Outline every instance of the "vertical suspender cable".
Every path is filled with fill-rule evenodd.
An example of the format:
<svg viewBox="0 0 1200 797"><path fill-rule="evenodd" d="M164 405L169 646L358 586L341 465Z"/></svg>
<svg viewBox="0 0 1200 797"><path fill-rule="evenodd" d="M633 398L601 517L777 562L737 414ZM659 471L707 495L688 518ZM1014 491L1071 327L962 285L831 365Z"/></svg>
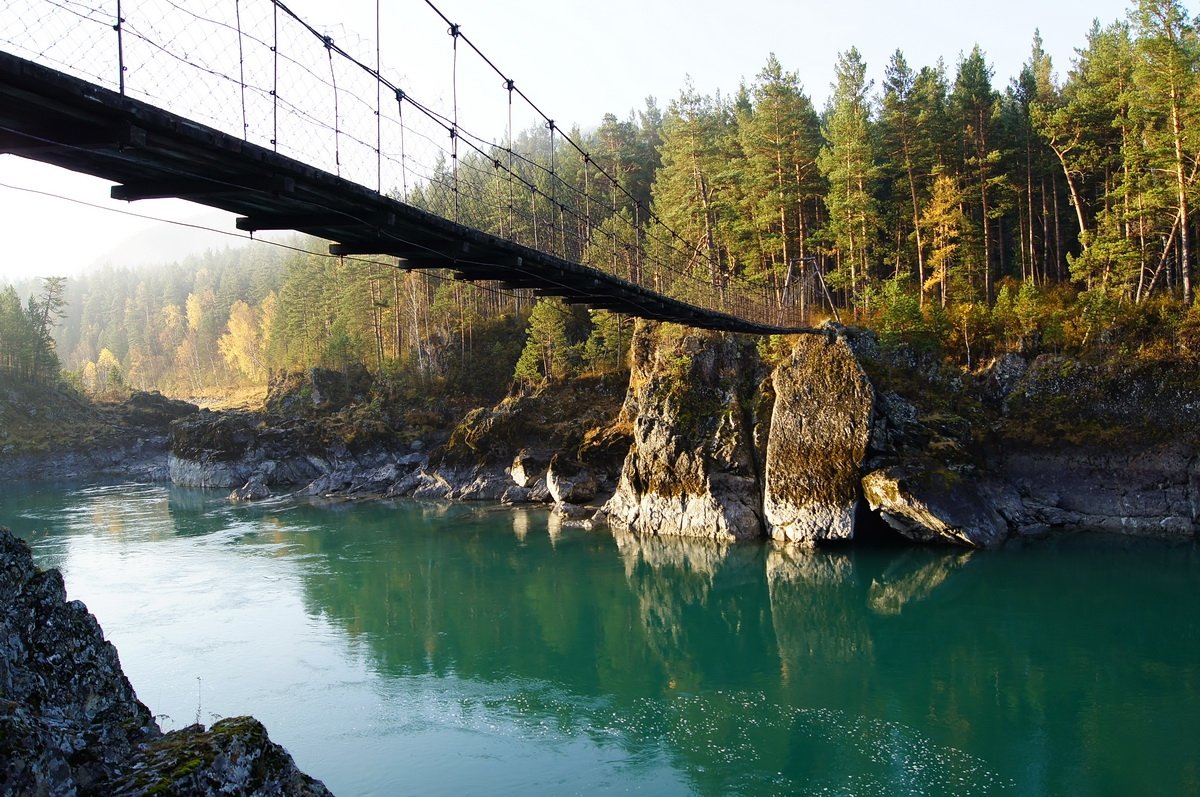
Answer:
<svg viewBox="0 0 1200 797"><path fill-rule="evenodd" d="M396 89L396 97L398 109L398 121L400 129L400 136L401 158L400 156L402 179L402 197L404 201L408 202L407 183L407 171L405 137L405 129L403 117L403 102L406 95L402 89Z"/></svg>
<svg viewBox="0 0 1200 797"><path fill-rule="evenodd" d="M454 222L460 222L459 181L458 176L458 114L457 91L457 60L458 42L460 30L458 25L452 23L448 32L452 37L452 91L453 121L450 133L452 150L454 217Z"/></svg>
<svg viewBox="0 0 1200 797"><path fill-rule="evenodd" d="M121 0L117 0L116 11L116 22L114 26L117 35L118 53L118 76L119 94L125 95L125 71L123 47L123 28L122 5Z"/></svg>
<svg viewBox="0 0 1200 797"><path fill-rule="evenodd" d="M271 143L274 150L278 152L278 67L279 63L278 42L278 15L279 9L278 2L273 2L273 40L271 49L273 60L273 84L271 92L272 102L272 130Z"/></svg>
<svg viewBox="0 0 1200 797"><path fill-rule="evenodd" d="M375 78L376 86L376 107L375 111L376 126L377 180L377 193L382 193L382 166L381 143L381 90L382 86L381 73L381 35L380 0L376 0L375 7L376 49Z"/></svg>
<svg viewBox="0 0 1200 797"><path fill-rule="evenodd" d="M324 36L323 38L328 57L333 91L334 131L334 149L336 173L340 178L340 152L339 129L340 124L338 102L338 91L332 53L333 39L329 36Z"/></svg>
<svg viewBox="0 0 1200 797"><path fill-rule="evenodd" d="M591 161L590 155L585 154L583 160L584 182L584 212L585 216L584 225L584 237L581 249L584 253L590 243L592 222L590 210L589 165Z"/></svg>
<svg viewBox="0 0 1200 797"><path fill-rule="evenodd" d="M515 85L513 80L506 79L506 87L508 95L507 147L508 161L507 177L508 181L508 202L509 236L515 239L516 235L514 213L514 208L513 161L514 157L512 135L512 104L513 92Z"/></svg>
<svg viewBox="0 0 1200 797"><path fill-rule="evenodd" d="M244 59L243 33L241 25L240 0L235 0L235 18L238 37L239 69L239 82L243 137L244 141L248 139L248 126L246 110L246 89Z"/></svg>
<svg viewBox="0 0 1200 797"><path fill-rule="evenodd" d="M557 190L555 178L555 125L553 120L548 120L547 125L549 132L549 193L548 198L550 202L550 211L553 215L557 199ZM553 227L554 223L552 215L548 223L551 243L550 246L553 246L554 237L553 235L554 231Z"/></svg>
<svg viewBox="0 0 1200 797"><path fill-rule="evenodd" d="M556 146L555 137L556 125L553 119L547 121L550 131L550 181L552 212L557 207L559 224L559 255L565 258L569 256L566 250L564 206L558 199L558 180L556 172Z"/></svg>
<svg viewBox="0 0 1200 797"><path fill-rule="evenodd" d="M642 284L642 257L641 232L640 228L641 222L641 204L640 200L635 200L635 222L633 231L634 239L634 258L635 280L637 284Z"/></svg>
<svg viewBox="0 0 1200 797"><path fill-rule="evenodd" d="M534 250L539 248L538 218L536 201L537 191L536 187L530 183L530 202L532 213L533 246Z"/></svg>

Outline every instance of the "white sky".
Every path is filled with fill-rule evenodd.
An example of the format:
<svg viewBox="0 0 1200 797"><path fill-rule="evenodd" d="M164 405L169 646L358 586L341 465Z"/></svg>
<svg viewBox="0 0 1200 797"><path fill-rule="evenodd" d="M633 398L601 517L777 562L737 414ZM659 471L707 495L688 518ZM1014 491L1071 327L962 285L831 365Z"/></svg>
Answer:
<svg viewBox="0 0 1200 797"><path fill-rule="evenodd" d="M944 58L951 76L959 57L978 42L994 69L993 86L1002 90L1028 58L1034 30L1038 28L1060 76L1066 73L1094 18L1106 23L1124 17L1130 4L1124 0L1008 0L1001 2L846 0L836 3L811 0L694 0L688 4L673 0L437 0L437 5L561 127L594 125L608 111L624 117L652 94L663 108L681 89L688 74L701 93L733 93L742 77L751 82L772 51L788 71L795 71L819 110L825 103L838 53L855 46L862 54L877 87L891 53L899 47L915 69ZM107 183L3 155L0 165L0 210L6 245L0 253L0 279L51 274L72 274L104 257L123 241L156 225L147 221L5 186L34 189L80 201L146 215L216 224L233 233L232 216L221 225L208 209L171 199L128 204L109 201ZM445 100L446 88L435 80L449 71L451 37L423 0L382 0L383 74L397 76L402 85L423 87L425 101ZM374 58L375 5L374 0L343 0L336 5L318 0L294 0L288 5L349 50ZM491 104L504 97L497 77L480 78ZM211 247L239 243L233 237L213 235ZM460 86L460 105L468 106L475 94ZM464 66L459 79L479 75ZM166 261L188 253L163 253Z"/></svg>

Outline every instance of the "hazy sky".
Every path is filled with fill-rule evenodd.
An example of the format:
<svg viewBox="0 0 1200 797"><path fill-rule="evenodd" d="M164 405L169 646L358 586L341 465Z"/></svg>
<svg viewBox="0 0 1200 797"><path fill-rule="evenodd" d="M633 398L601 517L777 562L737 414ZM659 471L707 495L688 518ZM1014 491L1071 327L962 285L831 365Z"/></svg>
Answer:
<svg viewBox="0 0 1200 797"><path fill-rule="evenodd" d="M1060 77L1069 69L1075 48L1082 46L1093 18L1105 23L1124 17L1130 4L1124 0L1009 0L985 3L933 0L916 2L781 0L670 0L437 0L437 6L562 127L596 124L606 111L623 117L652 94L664 108L689 76L700 93L735 92L742 77L751 82L772 51L787 70L795 71L819 110L828 96L837 54L854 46L860 50L877 87L892 51L901 49L914 69L944 59L951 74L960 56L978 42L994 69L993 86L1002 90L1028 58L1034 31L1039 29ZM209 210L172 199L132 204L108 201L108 184L5 155L0 157L0 208L7 236L0 258L0 278L77 272L154 223L80 205L80 201L146 215L219 224ZM425 99L446 101L447 89L439 76L449 73L451 37L424 0L381 0L383 72L427 92ZM372 0L344 0L337 4L312 0L292 0L291 7L346 48L374 58L375 4ZM479 78L489 103L504 95L494 75ZM77 202L37 195L5 186L37 190L72 198ZM235 238L213 235L212 245L238 244ZM473 101L474 92L460 87L460 105ZM223 228L234 232L231 216Z"/></svg>

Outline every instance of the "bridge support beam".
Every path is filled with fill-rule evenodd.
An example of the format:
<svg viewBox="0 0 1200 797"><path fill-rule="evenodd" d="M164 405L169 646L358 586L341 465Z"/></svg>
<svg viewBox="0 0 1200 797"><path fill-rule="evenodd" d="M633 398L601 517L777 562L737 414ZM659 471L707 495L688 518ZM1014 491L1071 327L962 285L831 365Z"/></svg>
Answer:
<svg viewBox="0 0 1200 797"><path fill-rule="evenodd" d="M179 198L203 202L207 198L231 194L243 194L247 192L265 192L287 196L295 191L295 181L289 177L275 177L261 178L247 177L226 180L179 178L130 182L112 187L109 194L113 200L134 201L146 199Z"/></svg>

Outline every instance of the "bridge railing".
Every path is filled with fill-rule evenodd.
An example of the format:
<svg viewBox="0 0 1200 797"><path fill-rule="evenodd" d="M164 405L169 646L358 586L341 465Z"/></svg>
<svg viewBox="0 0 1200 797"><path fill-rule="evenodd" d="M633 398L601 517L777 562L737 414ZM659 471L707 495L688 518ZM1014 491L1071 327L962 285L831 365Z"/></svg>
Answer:
<svg viewBox="0 0 1200 797"><path fill-rule="evenodd" d="M571 135L550 118L455 25L427 0L375 5L374 19L358 20L374 33L365 37L340 26L317 26L280 0L6 0L0 11L0 48L174 112L464 224L605 271L659 293L752 322L785 327L802 325L796 294L805 289L803 264L773 278L773 284L756 284L719 271L713 255L667 226Z"/></svg>

